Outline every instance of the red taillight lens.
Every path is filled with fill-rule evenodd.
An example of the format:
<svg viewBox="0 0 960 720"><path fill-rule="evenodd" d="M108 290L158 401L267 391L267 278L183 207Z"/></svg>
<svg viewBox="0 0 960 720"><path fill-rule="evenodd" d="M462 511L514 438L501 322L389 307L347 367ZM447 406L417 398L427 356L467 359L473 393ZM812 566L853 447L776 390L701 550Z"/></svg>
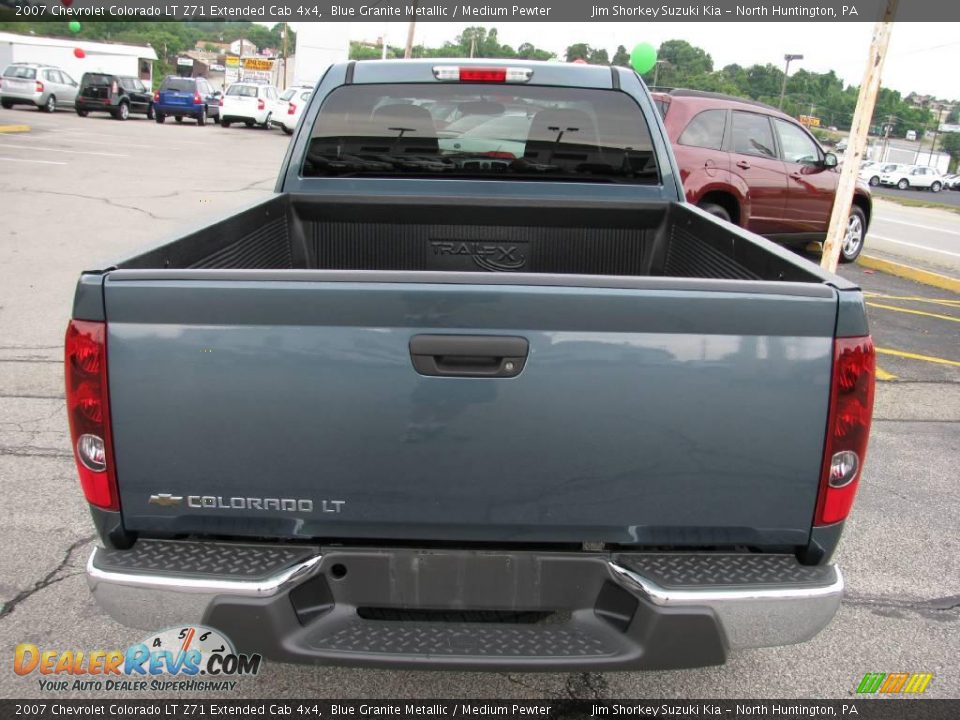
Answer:
<svg viewBox="0 0 960 720"><path fill-rule="evenodd" d="M258 111L261 111L265 109L265 103L264 99L258 99Z"/></svg>
<svg viewBox="0 0 960 720"><path fill-rule="evenodd" d="M513 160L517 157L512 153L504 151L490 151L483 153L484 157L500 159L506 159Z"/></svg>
<svg viewBox="0 0 960 720"><path fill-rule="evenodd" d="M814 525L827 525L843 521L850 512L856 493L865 458L872 416L875 382L875 352L872 338L866 337L835 339L833 370L828 421L820 487Z"/></svg>
<svg viewBox="0 0 960 720"><path fill-rule="evenodd" d="M43 93L44 91L44 84L40 81L36 81L35 88L35 92L39 93Z"/></svg>
<svg viewBox="0 0 960 720"><path fill-rule="evenodd" d="M156 104L160 102L160 92L156 90L153 96L153 100Z"/></svg>
<svg viewBox="0 0 960 720"><path fill-rule="evenodd" d="M65 344L66 400L74 455L82 489L89 503L108 510L119 510L119 505L112 451L106 361L106 328L105 323L71 320L67 329Z"/></svg>
<svg viewBox="0 0 960 720"><path fill-rule="evenodd" d="M291 102L288 106L288 115L294 115L296 111L296 105Z"/></svg>
<svg viewBox="0 0 960 720"><path fill-rule="evenodd" d="M506 82L507 72L507 68L472 68L462 67L459 71L459 78L461 82Z"/></svg>
<svg viewBox="0 0 960 720"><path fill-rule="evenodd" d="M203 101L199 93L200 92L195 92L194 98L193 99L193 103L197 105L201 104L204 102Z"/></svg>
<svg viewBox="0 0 960 720"><path fill-rule="evenodd" d="M218 99L218 105L219 107L223 107L224 105L224 101L222 97Z"/></svg>

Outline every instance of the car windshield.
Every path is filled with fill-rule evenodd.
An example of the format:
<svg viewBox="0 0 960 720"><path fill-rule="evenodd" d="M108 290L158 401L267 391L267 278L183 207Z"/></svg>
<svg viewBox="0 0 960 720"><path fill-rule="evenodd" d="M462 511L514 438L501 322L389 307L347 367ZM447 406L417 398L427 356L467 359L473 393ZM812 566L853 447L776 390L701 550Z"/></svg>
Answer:
<svg viewBox="0 0 960 720"><path fill-rule="evenodd" d="M626 93L600 89L492 84L438 84L352 85L337 88L326 98L312 130L310 146L302 170L304 176L417 176L522 180L538 179L655 184L660 181L650 133L635 101ZM431 109L440 105L445 115L451 105L456 106L454 121L440 129Z"/></svg>
<svg viewBox="0 0 960 720"><path fill-rule="evenodd" d="M232 85L227 91L225 95L237 97L257 97L258 93L258 87L251 85Z"/></svg>
<svg viewBox="0 0 960 720"><path fill-rule="evenodd" d="M195 88L195 80L188 78L169 77L164 80L160 89L164 91L193 92Z"/></svg>
<svg viewBox="0 0 960 720"><path fill-rule="evenodd" d="M36 71L34 68L21 66L8 66L3 74L4 77L22 79L36 79Z"/></svg>

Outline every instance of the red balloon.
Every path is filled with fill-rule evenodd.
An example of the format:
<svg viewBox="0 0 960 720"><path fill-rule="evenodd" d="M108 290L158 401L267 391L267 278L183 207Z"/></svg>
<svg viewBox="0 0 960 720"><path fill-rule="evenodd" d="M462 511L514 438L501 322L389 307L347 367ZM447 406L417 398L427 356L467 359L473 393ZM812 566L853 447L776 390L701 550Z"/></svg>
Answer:
<svg viewBox="0 0 960 720"><path fill-rule="evenodd" d="M69 8L73 3L73 0L61 0L61 4L64 6Z"/></svg>
<svg viewBox="0 0 960 720"><path fill-rule="evenodd" d="M75 48L73 52L74 56L79 59L83 59L86 55L84 50L80 48Z"/></svg>

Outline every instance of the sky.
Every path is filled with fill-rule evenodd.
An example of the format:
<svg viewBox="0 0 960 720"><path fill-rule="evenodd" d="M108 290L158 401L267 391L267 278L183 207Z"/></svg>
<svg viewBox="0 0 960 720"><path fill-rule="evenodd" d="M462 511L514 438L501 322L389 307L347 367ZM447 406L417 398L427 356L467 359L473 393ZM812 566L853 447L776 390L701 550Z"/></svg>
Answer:
<svg viewBox="0 0 960 720"><path fill-rule="evenodd" d="M639 42L648 42L657 47L663 40L682 39L702 48L712 56L716 69L735 62L744 66L771 63L782 66L784 53L804 54L804 60L791 63L791 71L802 68L815 72L834 71L848 83L860 85L865 68L873 24L812 22L802 23L601 23L504 23L488 22L478 24L497 28L500 41L515 47L526 41L562 55L568 45L580 42L607 49L611 57L620 43L629 49ZM960 23L895 23L883 75L883 85L906 94L913 91L946 99L960 99ZM351 39L374 41L386 31L389 44L402 46L406 41L407 23L340 23L327 25L332 29L348 32ZM469 23L419 22L416 27L416 42L436 47L453 38Z"/></svg>

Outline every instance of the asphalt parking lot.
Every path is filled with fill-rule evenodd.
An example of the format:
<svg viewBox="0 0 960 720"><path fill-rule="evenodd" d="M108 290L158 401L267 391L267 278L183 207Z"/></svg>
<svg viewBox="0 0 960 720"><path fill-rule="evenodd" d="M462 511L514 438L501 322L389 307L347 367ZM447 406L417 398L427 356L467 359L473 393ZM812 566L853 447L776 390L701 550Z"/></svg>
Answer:
<svg viewBox="0 0 960 720"><path fill-rule="evenodd" d="M0 522L5 551L0 557L0 651L10 658L17 643L30 642L47 649L115 649L140 641L145 633L113 624L92 604L83 577L83 566L94 541L93 528L79 490L69 448L62 387L62 341L77 276L83 269L125 256L198 224L269 194L289 138L279 131L154 123L138 117L122 123L101 115L82 119L67 111L48 116L31 110L0 111L0 123L30 123L31 133L0 134L0 336L0 474L6 507ZM957 649L960 645L960 501L956 473L960 458L960 296L853 266L840 271L864 286L882 371L866 473L837 558L847 580L848 593L835 622L812 642L799 646L740 652L722 667L679 672L588 674L531 674L377 671L267 664L264 671L225 697L414 698L668 698L851 697L865 672L933 672L927 697L960 697ZM36 678L16 677L8 660L0 674L1 697L41 697Z"/></svg>

